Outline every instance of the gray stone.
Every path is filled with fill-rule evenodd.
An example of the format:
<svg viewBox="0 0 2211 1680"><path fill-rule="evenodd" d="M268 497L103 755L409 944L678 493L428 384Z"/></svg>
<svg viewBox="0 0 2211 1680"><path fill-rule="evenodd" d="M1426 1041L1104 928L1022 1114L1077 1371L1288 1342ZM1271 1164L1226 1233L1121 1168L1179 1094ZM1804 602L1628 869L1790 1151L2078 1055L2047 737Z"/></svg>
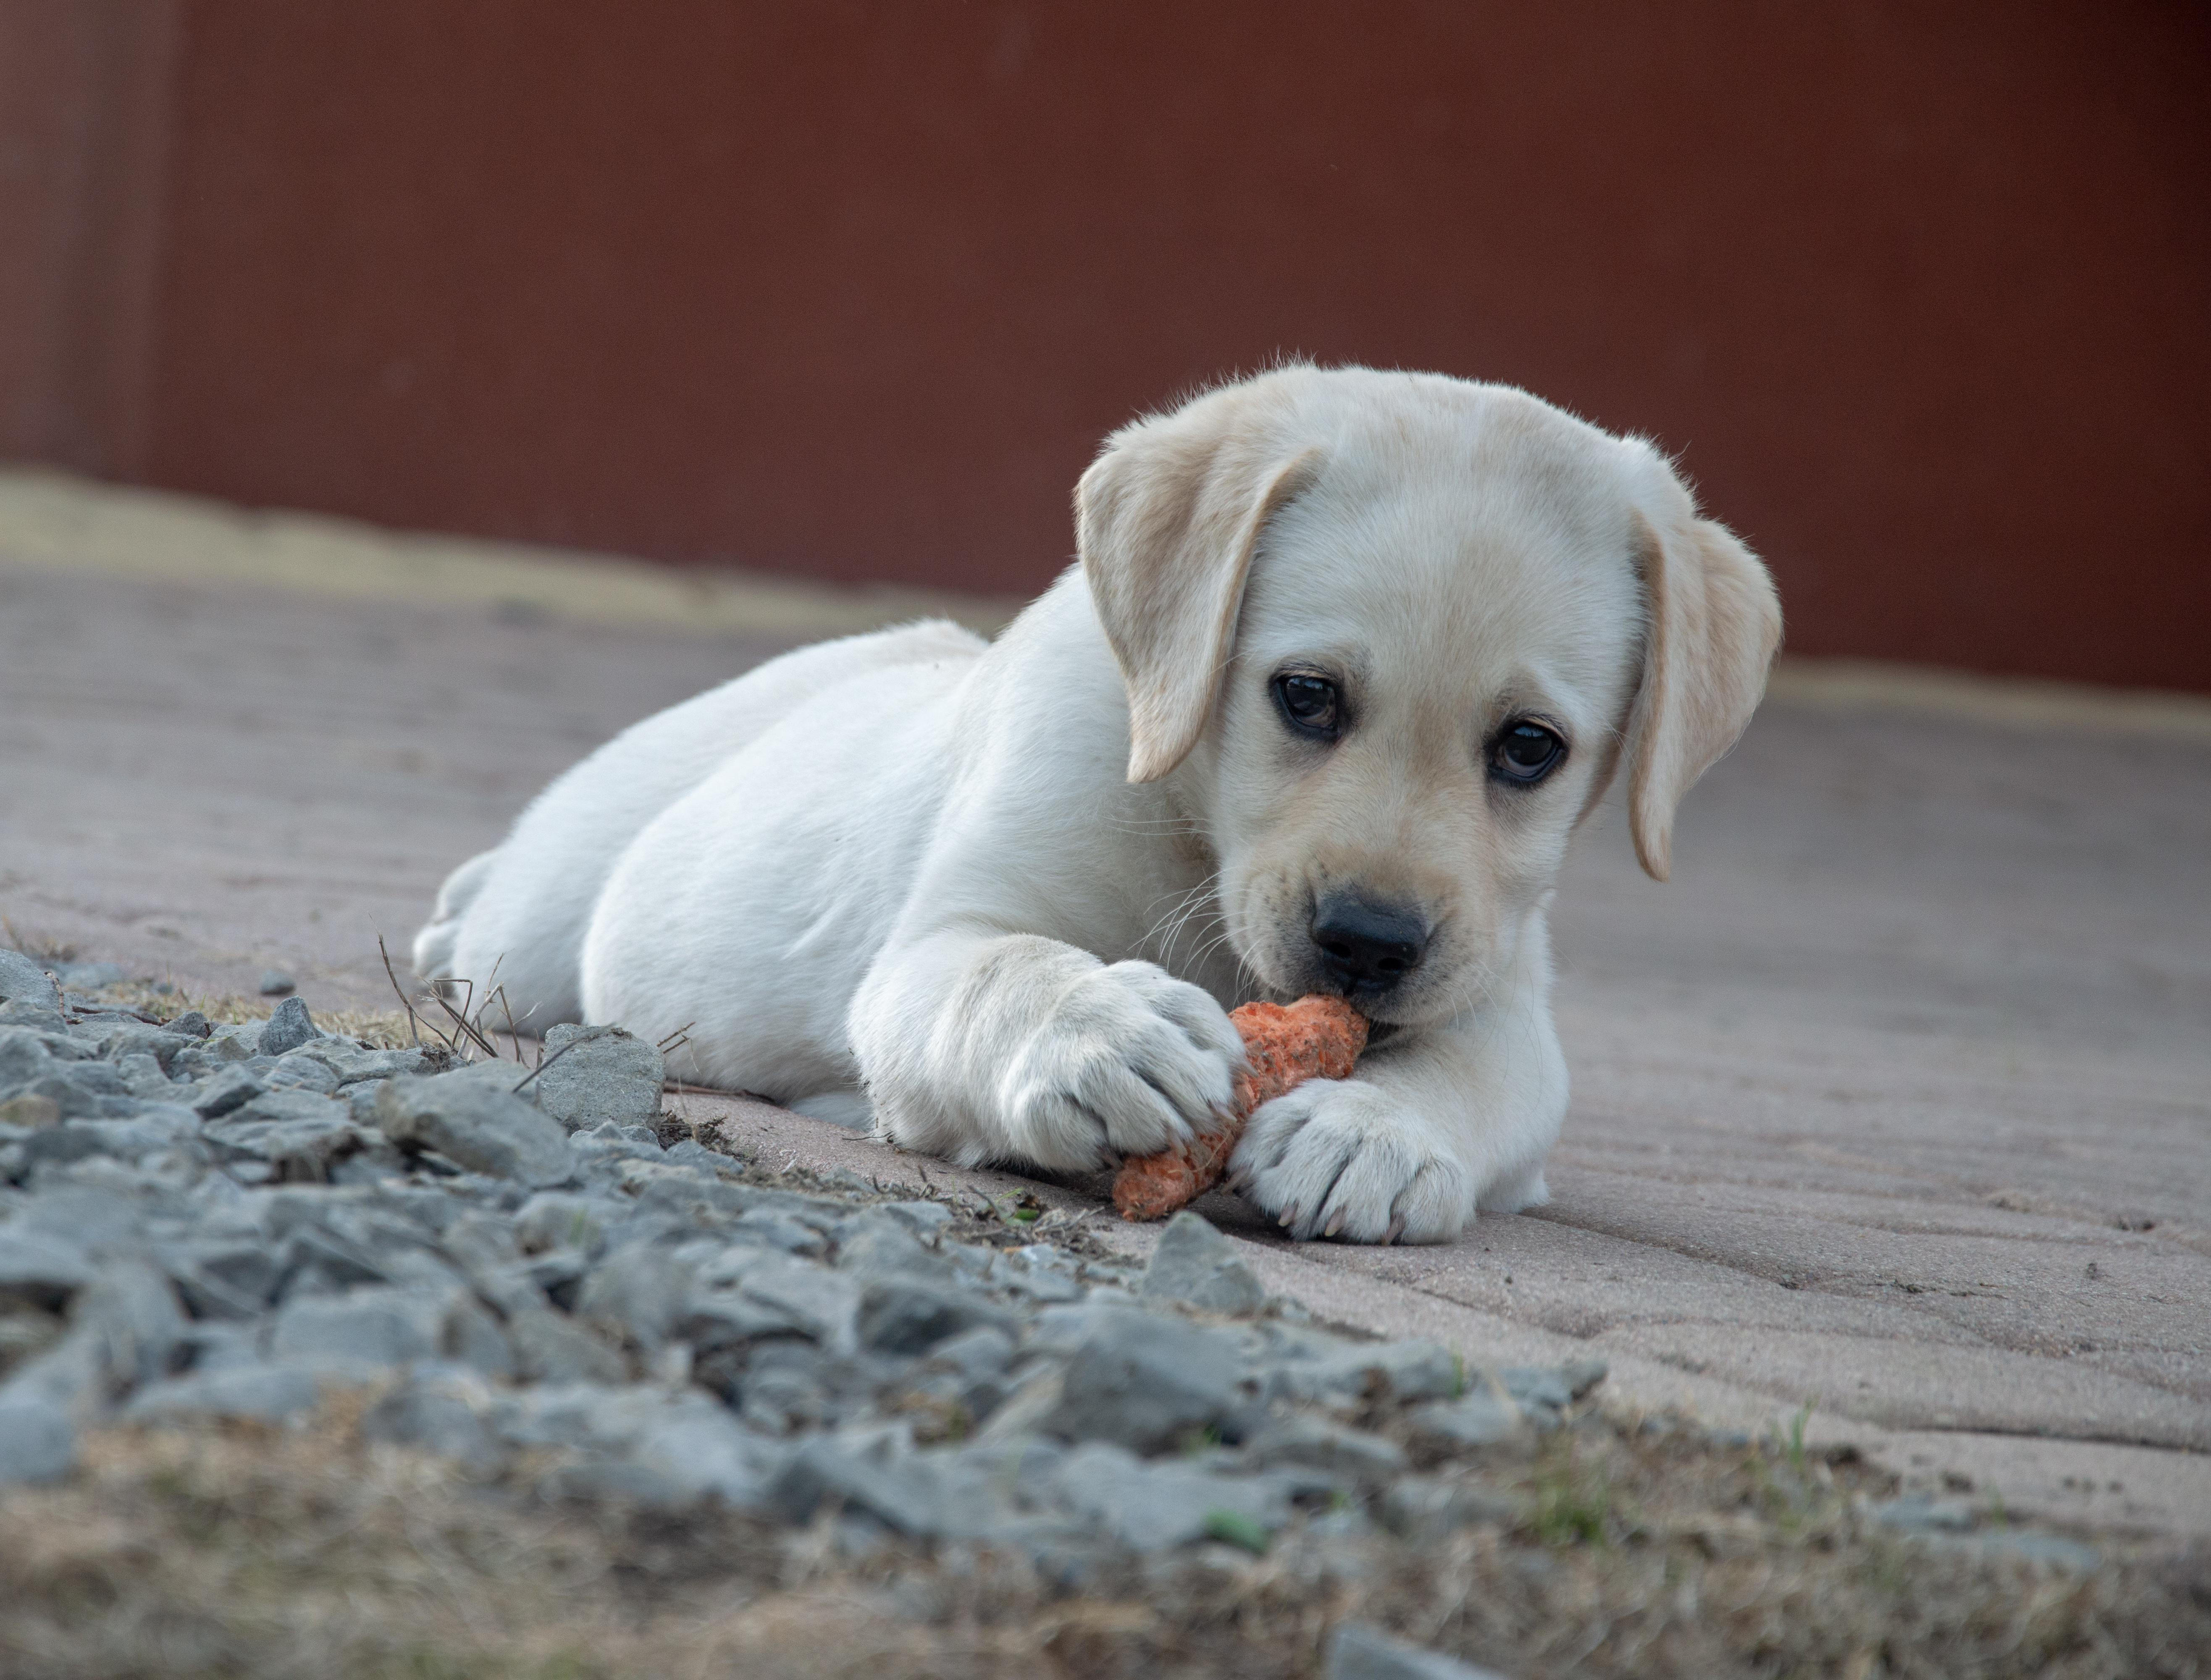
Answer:
<svg viewBox="0 0 2211 1680"><path fill-rule="evenodd" d="M688 1397L645 1420L629 1447L625 1463L650 1477L651 1502L679 1505L712 1498L742 1509L759 1508L767 1503L771 1488L785 1459L788 1450L746 1429L721 1408Z"/></svg>
<svg viewBox="0 0 2211 1680"><path fill-rule="evenodd" d="M918 1238L933 1242L954 1217L951 1209L940 1203L923 1200L912 1200L880 1204L875 1211L885 1216L897 1219L909 1227Z"/></svg>
<svg viewBox="0 0 2211 1680"><path fill-rule="evenodd" d="M954 1258L921 1240L911 1222L882 1208L869 1208L838 1226L838 1269L864 1277L949 1280L957 1274Z"/></svg>
<svg viewBox="0 0 2211 1680"><path fill-rule="evenodd" d="M187 1306L201 1319L247 1319L259 1315L274 1298L280 1277L276 1255L266 1244L243 1235L215 1237L169 1246L161 1252L164 1266Z"/></svg>
<svg viewBox="0 0 2211 1680"><path fill-rule="evenodd" d="M700 1354L712 1353L766 1337L798 1333L800 1327L787 1313L752 1300L736 1288L696 1287L687 1296L682 1311L672 1324L672 1334L690 1343Z"/></svg>
<svg viewBox="0 0 2211 1680"><path fill-rule="evenodd" d="M50 1073L16 1089L10 1101L17 1104L15 1125L35 1123L40 1130L50 1128L69 1119L98 1114L101 1100L98 1095L76 1082Z"/></svg>
<svg viewBox="0 0 2211 1680"><path fill-rule="evenodd" d="M444 1351L451 1358L491 1379L508 1381L517 1374L517 1359L502 1322L472 1299L461 1295L449 1310L443 1326L441 1342Z"/></svg>
<svg viewBox="0 0 2211 1680"><path fill-rule="evenodd" d="M808 1440L790 1456L767 1492L768 1502L786 1522L807 1522L825 1500L833 1500L845 1510L863 1512L898 1533L917 1537L968 1537L986 1534L1003 1513L986 1480L946 1472L950 1467L944 1459L903 1451L900 1440L886 1431L854 1438L822 1435Z"/></svg>
<svg viewBox="0 0 2211 1680"><path fill-rule="evenodd" d="M261 996L282 997L295 992L297 983L293 977L282 970L271 968L262 971L257 982L257 989Z"/></svg>
<svg viewBox="0 0 2211 1680"><path fill-rule="evenodd" d="M1027 1374L1011 1394L995 1410L975 1438L979 1446L1013 1445L1048 1428L1067 1396L1063 1370L1053 1367Z"/></svg>
<svg viewBox="0 0 2211 1680"><path fill-rule="evenodd" d="M265 1087L244 1068L233 1066L213 1075L203 1083L191 1107L204 1119L212 1119L227 1115L264 1095Z"/></svg>
<svg viewBox="0 0 2211 1680"><path fill-rule="evenodd" d="M154 1265L139 1258L109 1263L70 1302L71 1337L88 1340L110 1392L118 1393L169 1374L185 1349L188 1324L167 1278Z"/></svg>
<svg viewBox="0 0 2211 1680"><path fill-rule="evenodd" d="M60 1319L49 1313L0 1307L0 1372L4 1372L45 1353L59 1341L64 1330Z"/></svg>
<svg viewBox="0 0 2211 1680"><path fill-rule="evenodd" d="M247 1119L227 1124L207 1135L207 1142L220 1161L257 1161L269 1165L268 1180L283 1183L317 1183L327 1180L336 1164L379 1142L387 1151L391 1147L379 1135L366 1132L345 1118L342 1107L325 1104L326 1113L319 1117L282 1119ZM239 1113L242 1116L259 1110L258 1102Z"/></svg>
<svg viewBox="0 0 2211 1680"><path fill-rule="evenodd" d="M451 1459L481 1474L495 1471L506 1461L507 1449L493 1427L494 1398L491 1390L472 1373L448 1369L415 1372L369 1409L360 1422L362 1434L369 1440L412 1446Z"/></svg>
<svg viewBox="0 0 2211 1680"><path fill-rule="evenodd" d="M58 1010L61 1004L60 988L42 965L18 951L0 948L0 1003L23 1003L37 1009Z"/></svg>
<svg viewBox="0 0 2211 1680"><path fill-rule="evenodd" d="M733 1240L815 1258L825 1253L828 1240L816 1227L772 1209L753 1209L741 1215L728 1231Z"/></svg>
<svg viewBox="0 0 2211 1680"><path fill-rule="evenodd" d="M1156 1453L1178 1446L1196 1431L1214 1430L1231 1440L1241 1438L1256 1417L1260 1385L1247 1367L1237 1332L1194 1325L1137 1310L1108 1309L1095 1313L1068 1368L1063 1395L1047 1425L1051 1432L1073 1440L1106 1440L1142 1453Z"/></svg>
<svg viewBox="0 0 2211 1680"><path fill-rule="evenodd" d="M468 1170L538 1188L561 1183L575 1171L566 1137L560 1127L512 1092L446 1077L393 1078L379 1087L373 1110L379 1127L396 1143L410 1149L433 1149Z"/></svg>
<svg viewBox="0 0 2211 1680"><path fill-rule="evenodd" d="M1457 1356L1436 1343L1422 1340L1385 1343L1359 1343L1297 1327L1268 1325L1275 1352L1267 1362L1269 1397L1340 1406L1361 1405L1384 1400L1404 1402L1457 1396L1477 1378Z"/></svg>
<svg viewBox="0 0 2211 1680"><path fill-rule="evenodd" d="M119 1062L129 1055L142 1054L151 1056L166 1072L179 1052L197 1046L197 1038L166 1028L128 1019L103 1024L95 1044L100 1057Z"/></svg>
<svg viewBox="0 0 2211 1680"><path fill-rule="evenodd" d="M450 1061L449 1054L438 1046L416 1046L396 1049L371 1049L341 1037L324 1035L289 1053L292 1058L311 1058L330 1070L339 1089L401 1076L427 1076L443 1071Z"/></svg>
<svg viewBox="0 0 2211 1680"><path fill-rule="evenodd" d="M320 1391L313 1374L297 1368L257 1362L193 1372L142 1388L124 1406L120 1416L130 1423L162 1423L207 1417L236 1418L278 1422L311 1411L318 1403Z"/></svg>
<svg viewBox="0 0 2211 1680"><path fill-rule="evenodd" d="M1079 1277L1080 1263L1063 1252L1045 1244L1030 1244L1016 1249L999 1251L991 1275L992 1281L1019 1299L1041 1305L1067 1304L1081 1301L1087 1292Z"/></svg>
<svg viewBox="0 0 2211 1680"><path fill-rule="evenodd" d="M497 1397L493 1422L500 1439L515 1446L624 1451L636 1440L651 1415L695 1397L673 1397L664 1390L638 1386L610 1386L574 1382L567 1385L524 1387ZM700 1395L700 1404L714 1404Z"/></svg>
<svg viewBox="0 0 2211 1680"><path fill-rule="evenodd" d="M447 1319L455 1302L451 1295L371 1284L336 1296L304 1296L288 1302L276 1316L270 1345L273 1358L354 1377L372 1375L396 1366L438 1359L445 1352Z"/></svg>
<svg viewBox="0 0 2211 1680"><path fill-rule="evenodd" d="M25 1161L33 1167L44 1162L64 1163L100 1155L132 1162L174 1146L180 1140L173 1128L135 1119L75 1119L37 1131L21 1142Z"/></svg>
<svg viewBox="0 0 2211 1680"><path fill-rule="evenodd" d="M748 1425L772 1436L820 1427L833 1420L838 1410L833 1392L839 1373L836 1362L810 1342L785 1337L756 1344L746 1363L736 1392L736 1409Z"/></svg>
<svg viewBox="0 0 2211 1680"><path fill-rule="evenodd" d="M97 1334L74 1328L12 1371L0 1396L19 1399L33 1396L67 1410L73 1417L99 1411L113 1396L113 1387L105 1364L106 1343Z"/></svg>
<svg viewBox="0 0 2211 1680"><path fill-rule="evenodd" d="M576 1250L563 1249L548 1251L530 1259L523 1268L523 1274L540 1296L554 1301L565 1308L579 1310L578 1288L591 1267L584 1256Z"/></svg>
<svg viewBox="0 0 2211 1680"><path fill-rule="evenodd" d="M862 1298L857 1325L859 1343L875 1352L910 1357L922 1355L948 1339L980 1327L993 1327L1007 1338L1018 1334L1021 1325L1020 1317L968 1291L926 1282L875 1278L868 1283Z"/></svg>
<svg viewBox="0 0 2211 1680"><path fill-rule="evenodd" d="M607 1237L606 1224L600 1205L587 1197L561 1192L540 1192L525 1202L514 1216L514 1238L524 1253L536 1253L556 1248L570 1248L581 1253L588 1259L595 1259L604 1252Z"/></svg>
<svg viewBox="0 0 2211 1680"><path fill-rule="evenodd" d="M320 1036L303 1001L295 997L288 997L277 1007L263 1028L256 1041L257 1054L280 1058Z"/></svg>
<svg viewBox="0 0 2211 1680"><path fill-rule="evenodd" d="M743 1296L782 1315L804 1333L834 1353L849 1354L854 1349L861 1289L851 1278L778 1252L764 1252L756 1262L747 1265L738 1283Z"/></svg>
<svg viewBox="0 0 2211 1680"><path fill-rule="evenodd" d="M695 1258L659 1244L634 1244L611 1253L585 1276L576 1301L576 1313L650 1357L667 1343L685 1309L697 1267Z"/></svg>
<svg viewBox="0 0 2211 1680"><path fill-rule="evenodd" d="M1341 1624L1328 1640L1322 1672L1324 1680L1501 1680L1494 1672L1396 1639L1362 1623Z"/></svg>
<svg viewBox="0 0 2211 1680"><path fill-rule="evenodd" d="M357 1283L382 1283L391 1281L386 1270L360 1243L324 1226L303 1222L288 1228L277 1247L278 1292L281 1296L340 1292Z"/></svg>
<svg viewBox="0 0 2211 1680"><path fill-rule="evenodd" d="M93 1269L84 1252L72 1242L51 1233L33 1234L0 1226L0 1305L18 1303L51 1311L58 1310L93 1277Z"/></svg>
<svg viewBox="0 0 2211 1680"><path fill-rule="evenodd" d="M545 1058L533 1080L523 1089L545 1113L571 1131L605 1121L651 1126L660 1113L664 1074L663 1057L654 1046L617 1027L553 1026L544 1036Z"/></svg>
<svg viewBox="0 0 2211 1680"><path fill-rule="evenodd" d="M1185 1210L1174 1215L1163 1231L1136 1291L1146 1299L1180 1301L1208 1311L1233 1314L1255 1313L1266 1305L1267 1290L1231 1240L1202 1216Z"/></svg>
<svg viewBox="0 0 2211 1680"><path fill-rule="evenodd" d="M175 1094L169 1077L156 1058L150 1053L134 1052L116 1058L116 1064L127 1089L134 1097L149 1100L167 1100Z"/></svg>
<svg viewBox="0 0 2211 1680"><path fill-rule="evenodd" d="M506 1329L518 1375L530 1381L560 1384L583 1382L615 1384L628 1379L628 1364L620 1351L565 1314L542 1307L511 1316Z"/></svg>
<svg viewBox="0 0 2211 1680"><path fill-rule="evenodd" d="M67 1406L44 1394L16 1392L13 1384L0 1389L0 1486L52 1482L67 1476L76 1465L77 1444L75 1422Z"/></svg>
<svg viewBox="0 0 2211 1680"><path fill-rule="evenodd" d="M142 1233L145 1214L142 1205L133 1198L100 1188L70 1186L45 1191L26 1202L6 1228L17 1235L40 1240L56 1239L93 1253L104 1248L132 1246Z"/></svg>
<svg viewBox="0 0 2211 1680"><path fill-rule="evenodd" d="M338 1077L324 1060L310 1053L307 1048L300 1048L281 1055L264 1079L270 1089L300 1089L328 1096L338 1089Z"/></svg>
<svg viewBox="0 0 2211 1680"><path fill-rule="evenodd" d="M1319 1417L1300 1414L1268 1424L1245 1444L1244 1460L1259 1469L1290 1465L1305 1466L1356 1485L1372 1485L1402 1474L1407 1466L1405 1453L1395 1442L1371 1432L1346 1428Z"/></svg>
<svg viewBox="0 0 2211 1680"><path fill-rule="evenodd" d="M1608 1368L1603 1361L1590 1359L1557 1367L1509 1368L1497 1372L1498 1384L1536 1428L1547 1430L1558 1426L1568 1408L1604 1379Z"/></svg>
<svg viewBox="0 0 2211 1680"><path fill-rule="evenodd" d="M951 1370L970 1378L997 1376L1006 1371L1014 1358L1016 1346L1010 1334L991 1325L983 1325L955 1336L936 1346L929 1355L930 1367Z"/></svg>
<svg viewBox="0 0 2211 1680"><path fill-rule="evenodd" d="M1523 1438L1529 1427L1520 1410L1507 1398L1484 1385L1455 1399L1423 1402L1408 1409L1404 1418L1412 1439L1433 1452L1451 1453L1493 1446Z"/></svg>
<svg viewBox="0 0 2211 1680"><path fill-rule="evenodd" d="M58 1061L52 1070L54 1076L88 1095L97 1096L127 1096L130 1090L118 1068L100 1061L81 1060L77 1061Z"/></svg>
<svg viewBox="0 0 2211 1680"><path fill-rule="evenodd" d="M1069 1453L1057 1471L1056 1491L1069 1507L1133 1550L1149 1553L1207 1537L1223 1513L1271 1532L1287 1520L1290 1504L1281 1484L1269 1477L1224 1476L1196 1465L1176 1461L1145 1464L1116 1446L1093 1441Z"/></svg>
<svg viewBox="0 0 2211 1680"><path fill-rule="evenodd" d="M1427 1476L1407 1476L1394 1480L1384 1491L1376 1513L1384 1528L1416 1544L1430 1543L1457 1529L1478 1524L1509 1524L1518 1520L1519 1508L1510 1499Z"/></svg>

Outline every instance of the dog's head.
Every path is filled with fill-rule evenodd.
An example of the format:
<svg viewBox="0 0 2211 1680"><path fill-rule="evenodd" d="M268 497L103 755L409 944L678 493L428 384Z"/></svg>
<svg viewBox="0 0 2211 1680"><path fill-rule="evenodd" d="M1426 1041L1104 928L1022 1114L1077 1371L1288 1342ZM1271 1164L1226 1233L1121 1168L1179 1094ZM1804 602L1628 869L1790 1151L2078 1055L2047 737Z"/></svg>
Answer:
<svg viewBox="0 0 2211 1680"><path fill-rule="evenodd" d="M1076 510L1081 565L1127 684L1133 782L1170 777L1219 858L1219 897L1230 942L1265 986L1284 993L1342 992L1381 1022L1433 1023L1479 1003L1549 891L1571 834L1626 758L1632 834L1645 869L1664 879L1675 804L1748 722L1780 634L1779 609L1766 570L1728 531L1704 519L1666 460L1645 442L1614 438L1516 390L1434 376L1292 367L1221 389L1116 433L1079 485Z"/></svg>

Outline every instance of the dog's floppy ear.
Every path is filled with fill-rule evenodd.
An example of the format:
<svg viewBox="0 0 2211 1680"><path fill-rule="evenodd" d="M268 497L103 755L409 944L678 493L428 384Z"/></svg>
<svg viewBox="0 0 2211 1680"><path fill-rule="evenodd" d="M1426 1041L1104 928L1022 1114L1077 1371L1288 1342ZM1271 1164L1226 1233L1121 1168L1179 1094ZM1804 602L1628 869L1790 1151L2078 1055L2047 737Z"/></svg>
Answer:
<svg viewBox="0 0 2211 1680"><path fill-rule="evenodd" d="M1631 828L1639 859L1651 877L1663 882L1669 873L1671 828L1676 806L1687 790L1739 737L1761 696L1783 627L1778 597L1767 569L1735 536L1716 522L1699 519L1676 481L1662 511L1633 514L1635 560L1643 582L1647 616L1642 677L1626 731Z"/></svg>
<svg viewBox="0 0 2211 1680"><path fill-rule="evenodd" d="M1311 478L1322 458L1318 448L1292 451L1248 391L1233 388L1199 399L1169 416L1137 422L1115 434L1078 484L1075 500L1079 555L1099 616L1124 676L1130 718L1130 782L1146 782L1165 776L1186 757L1200 737L1218 693L1252 556L1269 517Z"/></svg>

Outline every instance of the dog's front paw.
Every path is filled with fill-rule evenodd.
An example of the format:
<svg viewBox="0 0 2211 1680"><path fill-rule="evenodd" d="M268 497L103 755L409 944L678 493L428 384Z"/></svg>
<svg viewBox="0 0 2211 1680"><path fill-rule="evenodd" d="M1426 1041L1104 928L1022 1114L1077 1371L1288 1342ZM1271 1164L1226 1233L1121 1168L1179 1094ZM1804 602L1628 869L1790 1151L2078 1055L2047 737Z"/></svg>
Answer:
<svg viewBox="0 0 2211 1680"><path fill-rule="evenodd" d="M1299 1240L1338 1236L1365 1242L1440 1242L1457 1237L1474 1210L1473 1185L1465 1163L1429 1137L1427 1124L1373 1084L1356 1080L1307 1082L1257 1110L1231 1161L1230 1182Z"/></svg>
<svg viewBox="0 0 2211 1680"><path fill-rule="evenodd" d="M1241 1039L1214 998L1148 962L1124 961L1087 973L1069 987L1009 1066L999 1092L1009 1137L1027 1158L1041 1166L1076 1171L1106 1165L1119 1155L1156 1154L1196 1131L1219 1125L1232 1099L1233 1075L1245 1060Z"/></svg>

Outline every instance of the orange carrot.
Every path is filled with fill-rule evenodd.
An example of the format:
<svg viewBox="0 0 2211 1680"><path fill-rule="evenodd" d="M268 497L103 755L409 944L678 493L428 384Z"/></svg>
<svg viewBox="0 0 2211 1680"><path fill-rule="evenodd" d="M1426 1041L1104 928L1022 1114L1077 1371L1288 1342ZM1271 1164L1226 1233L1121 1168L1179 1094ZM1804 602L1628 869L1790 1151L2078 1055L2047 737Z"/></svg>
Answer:
<svg viewBox="0 0 2211 1680"><path fill-rule="evenodd" d="M1230 1015L1245 1041L1248 1070L1237 1075L1233 1119L1227 1125L1157 1155L1126 1160L1115 1180L1112 1198L1125 1220L1160 1219L1188 1204L1220 1180L1247 1119L1258 1107L1312 1077L1346 1078L1366 1042L1369 1023L1341 998L1312 995L1286 1007L1257 1001L1240 1006Z"/></svg>

